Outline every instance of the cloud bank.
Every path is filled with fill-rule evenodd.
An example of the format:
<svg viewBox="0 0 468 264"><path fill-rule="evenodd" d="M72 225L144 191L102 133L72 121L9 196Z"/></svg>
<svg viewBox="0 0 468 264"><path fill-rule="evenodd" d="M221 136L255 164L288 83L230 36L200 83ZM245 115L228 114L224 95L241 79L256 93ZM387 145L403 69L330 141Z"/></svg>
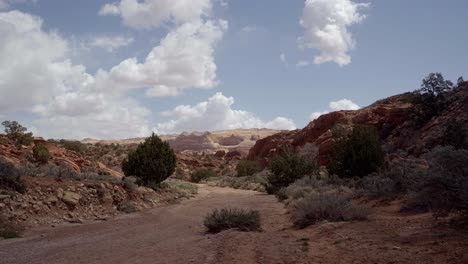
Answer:
<svg viewBox="0 0 468 264"><path fill-rule="evenodd" d="M306 0L300 24L304 29L304 36L299 39L300 47L305 48L316 49L321 53L314 58L314 64L321 64L329 62L334 62L341 66L351 63L351 59L349 52L355 45L355 41L349 29L352 25L361 23L367 16L359 12L363 9L369 7L370 3L356 3L351 0Z"/></svg>
<svg viewBox="0 0 468 264"><path fill-rule="evenodd" d="M171 111L162 113L163 116L174 118L172 120L158 124L153 130L159 133L176 133L193 130L202 131L222 130L244 128L266 128L284 130L291 130L297 128L292 120L282 117L278 117L270 121L263 121L254 114L250 112L242 110L237 110L232 107L235 101L233 97L226 97L221 93L217 93L206 101L194 105L181 105L176 107Z"/></svg>
<svg viewBox="0 0 468 264"><path fill-rule="evenodd" d="M146 89L146 96L173 96L188 88L199 88L206 89L214 87L217 83L214 56L215 45L222 37L227 28L227 22L222 20L204 20L199 19L179 25L171 30L149 53L141 63L135 58L126 59L109 70L100 69L95 75L87 73L85 66L73 64L69 56L71 53L68 41L57 33L45 31L42 26L43 22L41 18L18 11L0 12L0 34L2 38L0 45L0 93L0 113L23 111L35 113L38 117L33 124L41 135L49 137L59 137L64 135L77 138L86 137L109 138L118 138L147 135L151 131L148 120L150 111L133 100L127 95L131 89ZM95 46L106 46L110 41L102 39L95 42ZM131 41L125 39L123 43L116 43L121 46Z"/></svg>
<svg viewBox="0 0 468 264"><path fill-rule="evenodd" d="M212 0L126 0L122 0L117 2L104 5L99 12L100 15L113 15L120 16L123 24L129 27L137 29L145 29L158 28L164 23L181 24L194 21L210 15L212 8Z"/></svg>

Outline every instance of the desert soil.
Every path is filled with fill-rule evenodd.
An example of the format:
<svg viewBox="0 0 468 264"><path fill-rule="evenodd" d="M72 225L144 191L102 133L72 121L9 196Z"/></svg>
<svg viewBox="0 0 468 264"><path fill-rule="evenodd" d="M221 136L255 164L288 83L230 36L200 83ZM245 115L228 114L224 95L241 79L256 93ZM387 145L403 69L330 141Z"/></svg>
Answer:
<svg viewBox="0 0 468 264"><path fill-rule="evenodd" d="M165 206L140 213L124 216L109 221L33 229L26 232L22 238L0 241L0 263L69 263L240 263L244 264L255 263L450 263L468 263L468 240L466 232L442 226L435 227L429 215L402 215L397 213L397 206L393 204L373 208L369 221L345 223L322 223L303 230L296 230L292 228L283 205L277 202L275 198L261 193L200 185L199 195L195 198L178 204ZM246 233L231 230L214 235L206 234L202 222L204 216L213 209L227 206L257 209L261 211L263 231Z"/></svg>

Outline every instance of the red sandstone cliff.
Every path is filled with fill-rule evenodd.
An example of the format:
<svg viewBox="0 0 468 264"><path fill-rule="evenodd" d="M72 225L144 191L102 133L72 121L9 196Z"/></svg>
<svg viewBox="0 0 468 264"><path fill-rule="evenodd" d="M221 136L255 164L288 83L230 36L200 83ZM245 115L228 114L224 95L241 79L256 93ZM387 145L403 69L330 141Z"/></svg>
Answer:
<svg viewBox="0 0 468 264"><path fill-rule="evenodd" d="M445 129L450 123L455 121L464 124L464 132L468 134L468 81L461 86L448 95L448 107L439 115L435 116L420 127L415 127L412 113L415 109L411 99L412 93L401 94L378 101L367 107L354 111L340 111L326 114L311 122L304 128L300 130L279 133L257 141L249 152L248 159L261 161L265 165L270 158L287 146L297 149L307 144L311 144L318 149L318 158L321 165L326 164L329 151L333 141L331 130L339 124L349 128L353 125L366 125L375 127L378 131L387 155L402 150L408 155L418 156L441 142Z"/></svg>

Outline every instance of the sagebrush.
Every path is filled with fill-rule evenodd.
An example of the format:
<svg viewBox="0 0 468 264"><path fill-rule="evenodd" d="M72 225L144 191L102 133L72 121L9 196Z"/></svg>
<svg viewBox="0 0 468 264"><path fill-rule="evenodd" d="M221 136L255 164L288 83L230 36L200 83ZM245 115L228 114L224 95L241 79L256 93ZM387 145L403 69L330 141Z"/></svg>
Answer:
<svg viewBox="0 0 468 264"><path fill-rule="evenodd" d="M255 210L248 210L236 208L223 208L221 209L216 209L207 215L204 220L204 224L210 233L217 233L229 229L235 229L241 231L259 231L261 227L261 220L259 211Z"/></svg>
<svg viewBox="0 0 468 264"><path fill-rule="evenodd" d="M338 192L326 192L324 193L312 193L303 198L296 201L290 205L291 219L295 226L299 228L304 228L315 223L326 220L332 222L340 221L363 220L367 219L369 212L366 206L353 204L349 195L337 193Z"/></svg>

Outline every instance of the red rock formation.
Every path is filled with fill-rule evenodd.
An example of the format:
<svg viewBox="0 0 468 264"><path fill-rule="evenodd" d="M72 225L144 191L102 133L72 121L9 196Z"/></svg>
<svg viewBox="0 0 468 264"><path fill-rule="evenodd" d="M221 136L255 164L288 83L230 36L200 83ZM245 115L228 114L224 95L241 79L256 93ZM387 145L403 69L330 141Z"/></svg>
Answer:
<svg viewBox="0 0 468 264"><path fill-rule="evenodd" d="M223 146L234 146L238 145L245 140L244 139L244 138L240 136L237 136L233 134L234 135L232 135L228 137L223 137L219 139L219 144Z"/></svg>
<svg viewBox="0 0 468 264"><path fill-rule="evenodd" d="M218 158L223 158L226 154L227 153L223 150L220 150L216 152L214 156Z"/></svg>
<svg viewBox="0 0 468 264"><path fill-rule="evenodd" d="M319 149L319 161L321 165L326 164L328 155L333 141L331 130L338 124L350 128L354 125L366 125L375 127L378 131L383 144L384 150L388 153L392 153L398 150L404 150L413 155L419 155L425 151L441 143L441 138L448 124L454 120L468 125L468 82L449 95L449 105L446 111L428 121L425 125L418 129L414 127L411 113L415 107L409 102L412 94L408 93L391 97L377 102L367 107L354 111L340 111L326 114L311 122L304 128L300 130L279 133L257 141L254 147L249 152L248 159L261 161L265 165L270 158L287 146L297 148L309 143L316 145ZM468 132L467 126L464 131Z"/></svg>
<svg viewBox="0 0 468 264"><path fill-rule="evenodd" d="M229 159L240 158L241 158L242 154L238 151L229 151L225 156L225 158Z"/></svg>
<svg viewBox="0 0 468 264"><path fill-rule="evenodd" d="M121 173L108 168L103 164L98 164L84 158L78 153L60 147L39 137L34 137L34 144L43 144L48 150L51 155L50 164L54 164L58 166L65 166L70 168L77 172L81 172L85 168L93 168L97 169L99 173L109 175L120 178L123 176ZM26 146L22 146L18 149L13 141L9 140L6 136L0 135L0 158L5 161L17 165L28 160L28 159L32 154L32 149L34 145Z"/></svg>

